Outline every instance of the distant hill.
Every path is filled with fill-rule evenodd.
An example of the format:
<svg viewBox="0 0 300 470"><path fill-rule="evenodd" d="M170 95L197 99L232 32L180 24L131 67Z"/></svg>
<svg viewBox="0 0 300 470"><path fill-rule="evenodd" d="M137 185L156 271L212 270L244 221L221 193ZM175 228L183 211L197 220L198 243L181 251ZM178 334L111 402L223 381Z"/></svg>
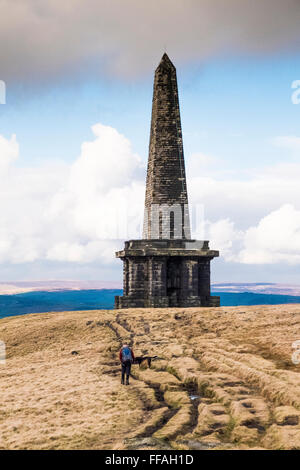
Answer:
<svg viewBox="0 0 300 470"><path fill-rule="evenodd" d="M0 282L0 295L11 295L20 293L44 291L52 292L72 290L91 290L114 289L122 289L122 281L116 281L82 280L39 280L37 281L4 281ZM291 295L300 296L300 285L296 285L275 283L242 283L225 282L221 283L212 283L212 292L229 292L234 293L249 292L265 294Z"/></svg>
<svg viewBox="0 0 300 470"><path fill-rule="evenodd" d="M213 293L220 296L221 306L263 305L289 304L294 303L300 303L300 296L292 295L287 295L267 294L248 292L219 292L214 290Z"/></svg>
<svg viewBox="0 0 300 470"><path fill-rule="evenodd" d="M0 295L10 295L29 292L40 291L46 291L51 292L73 290L91 290L114 289L121 289L123 284L119 281L110 281L88 280L39 280L37 281L10 281L0 282Z"/></svg>
<svg viewBox="0 0 300 470"><path fill-rule="evenodd" d="M235 293L248 292L264 294L289 295L292 296L300 296L300 285L296 285L276 283L229 283L212 283L212 291L227 292Z"/></svg>
<svg viewBox="0 0 300 470"><path fill-rule="evenodd" d="M104 289L74 290L70 289L68 290L44 291L35 291L22 293L11 295L0 295L0 318L10 316L53 311L74 311L81 310L110 309L114 309L114 299L115 295L122 295L122 289ZM300 303L300 296L265 294L261 294L250 292L225 292L213 291L215 294L220 296L222 306L253 305L272 305L279 304Z"/></svg>
<svg viewBox="0 0 300 470"><path fill-rule="evenodd" d="M70 290L48 291L35 291L22 293L11 295L0 295L0 317L19 315L52 311L72 311L83 310L106 309L114 309L114 296L123 294L121 289L105 289L99 290L95 289L85 290Z"/></svg>

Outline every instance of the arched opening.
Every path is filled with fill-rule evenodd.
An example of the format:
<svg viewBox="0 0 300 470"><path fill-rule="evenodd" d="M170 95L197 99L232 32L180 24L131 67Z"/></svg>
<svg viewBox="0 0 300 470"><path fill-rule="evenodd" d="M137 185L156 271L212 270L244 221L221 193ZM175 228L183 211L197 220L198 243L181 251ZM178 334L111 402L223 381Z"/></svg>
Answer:
<svg viewBox="0 0 300 470"><path fill-rule="evenodd" d="M176 257L167 259L167 295L169 298L169 306L178 306L180 298L181 282L181 278L180 259Z"/></svg>
<svg viewBox="0 0 300 470"><path fill-rule="evenodd" d="M171 211L170 214L170 239L174 239L174 211Z"/></svg>
<svg viewBox="0 0 300 470"><path fill-rule="evenodd" d="M162 239L162 211L160 211L159 214L159 239Z"/></svg>

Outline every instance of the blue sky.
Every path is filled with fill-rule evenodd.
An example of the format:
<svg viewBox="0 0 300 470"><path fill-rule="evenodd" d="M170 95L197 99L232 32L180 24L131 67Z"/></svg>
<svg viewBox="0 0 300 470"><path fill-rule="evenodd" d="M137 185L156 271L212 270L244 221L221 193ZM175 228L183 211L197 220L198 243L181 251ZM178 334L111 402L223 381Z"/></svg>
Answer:
<svg viewBox="0 0 300 470"><path fill-rule="evenodd" d="M200 65L183 66L177 70L185 151L186 156L197 151L221 156L228 169L245 169L271 163L283 157L284 152L271 146L268 140L278 135L298 135L300 107L291 104L291 83L299 77L300 56L280 55L270 58L260 59L226 59L204 62ZM79 155L81 142L91 138L90 126L97 122L113 126L129 138L135 151L139 153L143 159L147 158L150 124L153 74L133 80L103 79L70 80L47 86L39 85L37 89L7 83L7 104L0 107L0 122L2 134L8 137L15 132L22 148L18 165L31 165L43 159L62 159L70 163Z"/></svg>
<svg viewBox="0 0 300 470"><path fill-rule="evenodd" d="M189 0L187 7L179 0L171 18L167 6L161 10L161 18L147 5L148 13L143 11L134 0L130 2L131 14L124 10L127 21L122 21L122 14L103 2L77 0L73 10L55 0L45 3L42 10L32 0L14 6L5 0L7 23L1 25L10 54L0 49L0 79L5 80L7 89L6 104L0 106L0 265L0 280L45 279L122 279L121 261L114 259L114 251L121 247L126 234L115 228L120 212L125 215L124 200L130 205L130 235L137 236L143 202L150 127L153 75L165 47L177 70L185 155L191 206L204 208L203 234L194 220L194 235L210 238L212 248L220 250L221 259L212 263L212 280L220 282L227 281L300 283L300 184L300 106L292 103L292 82L300 79L299 37L297 20L300 10L291 0L285 6L276 1L277 9L267 10L270 0L263 0L254 15L250 0L241 4L234 0L228 2L228 17L213 6L221 3ZM106 19L104 23L92 13L99 8ZM180 16L182 31L174 33ZM153 36L153 30L162 24L166 26ZM20 33L20 25L27 31L25 35ZM163 23L166 16L170 24Z"/></svg>

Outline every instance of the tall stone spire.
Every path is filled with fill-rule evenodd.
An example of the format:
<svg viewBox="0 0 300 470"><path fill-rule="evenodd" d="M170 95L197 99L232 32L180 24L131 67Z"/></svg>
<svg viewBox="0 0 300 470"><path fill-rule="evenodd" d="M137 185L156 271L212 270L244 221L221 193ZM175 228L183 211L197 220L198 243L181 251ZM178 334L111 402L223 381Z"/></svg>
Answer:
<svg viewBox="0 0 300 470"><path fill-rule="evenodd" d="M115 308L172 307L211 307L220 305L220 298L210 294L210 263L213 258L219 256L219 252L210 249L208 240L190 240L190 232L187 190L184 163L182 135L177 86L176 69L165 53L155 72L153 96L151 128L145 202L144 230L142 239L126 241L123 249L115 254L123 261L123 296L115 296Z"/></svg>
<svg viewBox="0 0 300 470"><path fill-rule="evenodd" d="M149 153L146 185L145 212L143 238L148 239L169 238L190 239L190 230L188 204L181 125L177 85L176 68L165 52L155 72L153 92L151 128L150 136Z"/></svg>

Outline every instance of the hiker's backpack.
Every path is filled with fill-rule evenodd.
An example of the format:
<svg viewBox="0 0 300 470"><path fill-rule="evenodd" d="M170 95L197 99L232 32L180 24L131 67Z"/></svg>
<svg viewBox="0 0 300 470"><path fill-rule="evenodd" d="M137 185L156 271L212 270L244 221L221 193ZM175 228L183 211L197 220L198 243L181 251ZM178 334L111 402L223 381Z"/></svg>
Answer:
<svg viewBox="0 0 300 470"><path fill-rule="evenodd" d="M132 359L132 355L131 351L129 347L126 347L122 349L122 360L123 362L127 361L131 361Z"/></svg>

